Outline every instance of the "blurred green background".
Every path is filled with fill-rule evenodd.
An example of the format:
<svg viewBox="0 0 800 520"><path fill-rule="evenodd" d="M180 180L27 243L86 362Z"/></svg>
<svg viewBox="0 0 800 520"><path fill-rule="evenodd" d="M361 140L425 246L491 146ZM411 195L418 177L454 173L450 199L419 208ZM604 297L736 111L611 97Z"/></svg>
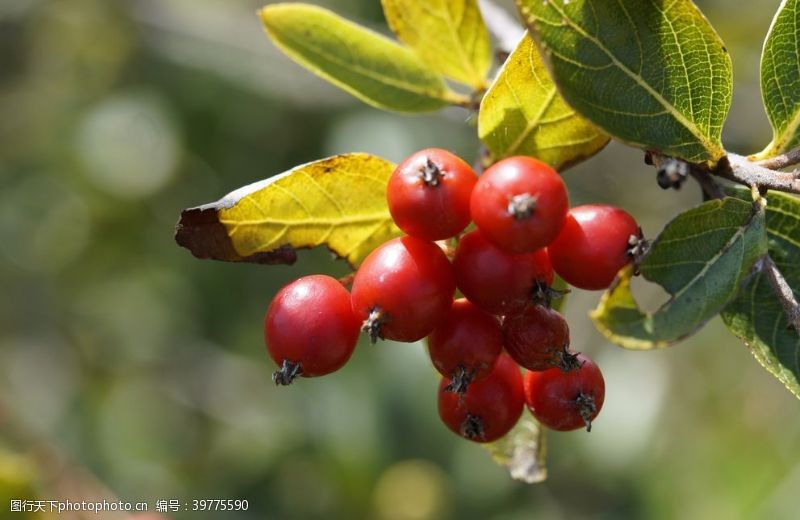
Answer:
<svg viewBox="0 0 800 520"><path fill-rule="evenodd" d="M215 200L235 188L308 161L341 152L367 151L395 160L425 146L447 147L472 160L478 147L472 117L461 108L413 118L370 109L287 61L264 37L255 13L262 0L1 0L0 5L0 487L0 517L22 518L9 512L10 498L138 500L224 498L249 500L249 511L236 514L180 512L172 518L363 518L423 520L445 518L798 518L796 495L800 487L800 413L797 401L764 371L716 319L686 343L664 351L634 354L605 343L585 316L599 294L574 293L567 306L574 347L594 356L606 373L606 405L592 431L549 435L549 481L533 487L512 481L481 447L460 440L439 423L435 406L436 379L421 344L360 344L351 363L336 375L283 388L273 387L262 337L262 320L268 301L280 286L303 274L322 271L343 274L347 268L321 251L304 252L294 267L271 267L199 261L174 243L172 235L180 209ZM725 145L741 154L757 151L771 136L760 101L757 73L761 42L779 1L698 1L730 48L737 84ZM678 192L662 192L639 152L613 143L594 159L565 173L573 202L606 201L623 205L653 237L668 218L701 199L693 184ZM348 17L386 31L378 0L316 0ZM642 291L645 299L657 304L659 295Z"/></svg>

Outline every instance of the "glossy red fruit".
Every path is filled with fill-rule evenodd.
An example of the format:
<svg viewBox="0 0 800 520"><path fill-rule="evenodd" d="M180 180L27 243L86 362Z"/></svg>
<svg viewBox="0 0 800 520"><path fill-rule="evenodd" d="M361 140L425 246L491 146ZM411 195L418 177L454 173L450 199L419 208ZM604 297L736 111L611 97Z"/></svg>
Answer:
<svg viewBox="0 0 800 520"><path fill-rule="evenodd" d="M641 238L640 228L632 216L620 208L608 205L585 205L571 208L559 235L547 248L555 270L565 281L576 287L589 290L598 290L607 288L613 281L618 271L632 260L630 252L638 243Z"/></svg>
<svg viewBox="0 0 800 520"><path fill-rule="evenodd" d="M541 371L556 367L565 370L576 368L575 356L568 351L570 339L568 325L565 319L557 312L540 305L528 306L522 313L506 317L502 326L505 348L509 355L521 366L529 370Z"/></svg>
<svg viewBox="0 0 800 520"><path fill-rule="evenodd" d="M577 354L577 361L581 367L567 372L554 368L541 372L530 371L526 373L524 381L525 397L528 407L536 419L545 426L553 430L568 431L586 427L587 431L591 431L591 421L597 417L603 405L605 393L604 379L597 365L589 358L582 354Z"/></svg>
<svg viewBox="0 0 800 520"><path fill-rule="evenodd" d="M542 296L536 293L550 286L553 281L553 270L546 251L542 249L530 253L516 254L508 253L491 244L478 230L461 237L454 256L453 263L458 288L473 303L487 312L498 315L510 314L518 312Z"/></svg>
<svg viewBox="0 0 800 520"><path fill-rule="evenodd" d="M452 384L447 390L463 394L472 381L485 378L491 371L503 348L503 337L498 319L480 309L466 299L457 299L445 317L428 337L429 354L435 367L443 376L451 378Z"/></svg>
<svg viewBox="0 0 800 520"><path fill-rule="evenodd" d="M348 361L358 341L361 322L352 311L349 292L335 279L321 274L299 278L281 289L272 301L265 316L264 333L268 352L279 368L272 376L276 384L289 385L296 376L315 377L336 371Z"/></svg>
<svg viewBox="0 0 800 520"><path fill-rule="evenodd" d="M518 156L505 159L488 168L479 179L472 193L470 206L472 219L489 241L506 251L514 253L532 252L548 245L557 235L562 226L569 207L566 187L558 173L545 163L529 157Z"/></svg>
<svg viewBox="0 0 800 520"><path fill-rule="evenodd" d="M477 180L477 176L471 167L460 158L445 150L434 148L429 148L415 153L403 161L395 170L388 181L387 198L389 209L393 219L399 228L409 235L426 240L441 240L451 238L463 230L470 223L470 197Z"/></svg>
<svg viewBox="0 0 800 520"><path fill-rule="evenodd" d="M465 394L461 395L444 390L451 382L446 377L441 381L438 394L438 407L440 418L450 430L467 439L478 442L491 442L504 436L517 422L524 408L524 398L523 383L519 368L508 355L500 354L492 371L486 378L471 383Z"/></svg>
<svg viewBox="0 0 800 520"><path fill-rule="evenodd" d="M388 241L369 254L356 273L352 287L352 309L364 324L362 329L368 332L373 342L378 338L409 342L417 341L430 334L451 307L455 290L455 283L452 267L444 252L434 243L406 236Z"/></svg>

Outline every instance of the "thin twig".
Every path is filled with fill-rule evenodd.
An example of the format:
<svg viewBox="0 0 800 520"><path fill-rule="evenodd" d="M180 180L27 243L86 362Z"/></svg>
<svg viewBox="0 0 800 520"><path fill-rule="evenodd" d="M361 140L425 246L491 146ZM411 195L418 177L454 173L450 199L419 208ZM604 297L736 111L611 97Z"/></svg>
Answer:
<svg viewBox="0 0 800 520"><path fill-rule="evenodd" d="M794 292L777 266L769 255L765 255L762 259L762 270L771 286L781 303L788 317L790 325L797 331L800 332L800 304L794 294Z"/></svg>
<svg viewBox="0 0 800 520"><path fill-rule="evenodd" d="M491 163L491 153L488 148L484 143L481 143L479 147L477 156L473 164L473 170L480 176Z"/></svg>
<svg viewBox="0 0 800 520"><path fill-rule="evenodd" d="M728 154L711 173L718 176L752 187L756 187L760 189L768 189L791 193L800 193L800 172L781 172L768 169L761 165L750 161L745 157L734 154Z"/></svg>
<svg viewBox="0 0 800 520"><path fill-rule="evenodd" d="M677 162L687 167L689 174L699 181L706 195L717 198L720 196L720 190L712 185L713 181L711 175L733 181L751 188L756 188L762 191L767 190L772 190L790 193L800 193L800 171L789 172L777 171L766 168L759 163L753 162L743 156L731 153L719 161L717 165L712 169L703 164L692 164L654 152L649 152L648 156L651 163L661 170L665 165Z"/></svg>
<svg viewBox="0 0 800 520"><path fill-rule="evenodd" d="M688 166L689 174L699 182L705 194L710 197L717 198L725 197L721 186L714 181L712 174L747 186L756 192L767 190L774 190L792 193L800 193L800 173L775 171L764 167L764 162L757 163L735 154L729 154L712 169L702 165L680 162ZM756 268L764 274L787 314L790 325L800 333L800 305L792 289L769 254L762 256ZM668 165L672 165L676 159L664 156L656 152L648 152L645 161L657 167L660 171ZM787 161L800 161L800 152L794 151L789 153L798 157L789 157L769 164L774 167L793 164Z"/></svg>
<svg viewBox="0 0 800 520"><path fill-rule="evenodd" d="M723 189L708 172L707 172L694 169L690 170L690 174L700 185L704 194L707 199L721 199L725 197L725 193Z"/></svg>
<svg viewBox="0 0 800 520"><path fill-rule="evenodd" d="M800 147L783 154L767 159L754 162L759 166L772 170L779 170L800 163Z"/></svg>

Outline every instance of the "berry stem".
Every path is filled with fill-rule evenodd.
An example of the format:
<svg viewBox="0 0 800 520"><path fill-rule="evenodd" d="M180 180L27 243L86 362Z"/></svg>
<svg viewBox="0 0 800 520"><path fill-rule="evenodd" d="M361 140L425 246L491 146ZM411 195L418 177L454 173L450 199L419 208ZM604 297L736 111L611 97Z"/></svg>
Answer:
<svg viewBox="0 0 800 520"><path fill-rule="evenodd" d="M339 278L338 281L342 286L346 287L351 286L355 278L355 272L354 272L347 274Z"/></svg>
<svg viewBox="0 0 800 520"><path fill-rule="evenodd" d="M384 339L381 332L381 328L387 317L386 313L379 307L371 308L368 318L363 323L361 330L367 333L372 344L376 343L378 339Z"/></svg>
<svg viewBox="0 0 800 520"><path fill-rule="evenodd" d="M468 371L464 366L459 364L454 373L449 384L444 389L445 392L455 393L461 395L465 394L469 384L471 383L475 376L476 372L475 370Z"/></svg>
<svg viewBox="0 0 800 520"><path fill-rule="evenodd" d="M302 375L302 367L300 363L295 363L288 360L284 359L280 368L273 373L272 378L276 386L289 386L294 380L294 379Z"/></svg>
<svg viewBox="0 0 800 520"><path fill-rule="evenodd" d="M508 213L518 220L528 219L532 216L537 204L537 197L528 193L511 196L507 209Z"/></svg>
<svg viewBox="0 0 800 520"><path fill-rule="evenodd" d="M480 417L469 413L468 412L461 426L461 432L467 439L484 439L485 437L483 422Z"/></svg>
<svg viewBox="0 0 800 520"><path fill-rule="evenodd" d="M579 410L579 412L586 426L586 431L591 433L591 419L597 410L594 398L592 395L580 392L576 400L576 404Z"/></svg>

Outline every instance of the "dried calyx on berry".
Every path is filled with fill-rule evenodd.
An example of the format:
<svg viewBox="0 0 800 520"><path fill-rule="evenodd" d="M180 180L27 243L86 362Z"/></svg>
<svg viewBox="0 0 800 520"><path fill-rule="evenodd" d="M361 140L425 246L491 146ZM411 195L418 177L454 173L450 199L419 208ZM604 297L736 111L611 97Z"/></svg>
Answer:
<svg viewBox="0 0 800 520"><path fill-rule="evenodd" d="M381 330L386 317L386 315L378 306L369 311L369 315L362 325L361 330L367 334L372 344L376 343L378 339L384 339Z"/></svg>
<svg viewBox="0 0 800 520"><path fill-rule="evenodd" d="M605 388L603 376L596 364L587 356L580 354L576 357L579 364L577 369L566 372L556 369L552 369L540 372L534 371L527 372L524 379L525 398L528 408L537 420L546 427L559 431L568 431L583 428L591 432L592 422L601 410L605 395Z"/></svg>
<svg viewBox="0 0 800 520"><path fill-rule="evenodd" d="M522 193L510 197L507 209L508 213L518 220L522 220L531 218L536 207L537 197L528 193Z"/></svg>
<svg viewBox="0 0 800 520"><path fill-rule="evenodd" d="M491 442L505 436L517 422L524 408L524 394L522 378L518 367L511 358L503 354L498 358L492 371L486 378L472 382L464 394L456 394L445 389L452 382L444 377L440 383L438 394L438 409L440 417L446 426L452 431L463 438L477 442Z"/></svg>
<svg viewBox="0 0 800 520"><path fill-rule="evenodd" d="M264 319L264 337L268 352L279 368L273 375L273 381L278 385L289 385L298 377L316 377L331 373L339 369L349 360L358 341L360 321L353 312L350 294L337 280L329 276L315 275L300 278L282 288L271 302Z"/></svg>
<svg viewBox="0 0 800 520"><path fill-rule="evenodd" d="M468 387L475 377L477 371L473 370L467 370L463 365L459 365L453 374L448 385L444 386L444 391L459 394L464 394Z"/></svg>
<svg viewBox="0 0 800 520"><path fill-rule="evenodd" d="M426 158L424 163L420 170L419 176L427 186L432 187L439 186L442 175L442 171L430 158Z"/></svg>
<svg viewBox="0 0 800 520"><path fill-rule="evenodd" d="M390 177L387 185L386 198L390 213L396 225L407 234L422 239L432 241L449 239L464 230L470 221L470 205L471 195L478 178L473 169L464 161L446 150L435 148L430 148L414 153L398 165Z"/></svg>
<svg viewBox="0 0 800 520"><path fill-rule="evenodd" d="M530 157L518 156L504 159L489 167L478 180L471 195L470 210L473 221L482 234L494 245L509 253L529 253L545 247L554 239L563 224L569 205L566 187L559 174L547 164Z"/></svg>
<svg viewBox="0 0 800 520"><path fill-rule="evenodd" d="M273 372L272 379L275 384L281 386L289 386L295 379L303 374L301 363L294 363L285 359L279 369Z"/></svg>
<svg viewBox="0 0 800 520"><path fill-rule="evenodd" d="M632 215L619 207L603 204L589 204L570 208L564 224L556 239L548 246L548 253L554 269L566 282L575 287L588 290L601 290L609 287L620 270L636 258L631 255L642 253L646 245L641 236L641 230Z"/></svg>
<svg viewBox="0 0 800 520"><path fill-rule="evenodd" d="M467 413L465 418L461 425L460 431L461 435L468 439L478 441L485 440L485 436L483 422L479 416Z"/></svg>

